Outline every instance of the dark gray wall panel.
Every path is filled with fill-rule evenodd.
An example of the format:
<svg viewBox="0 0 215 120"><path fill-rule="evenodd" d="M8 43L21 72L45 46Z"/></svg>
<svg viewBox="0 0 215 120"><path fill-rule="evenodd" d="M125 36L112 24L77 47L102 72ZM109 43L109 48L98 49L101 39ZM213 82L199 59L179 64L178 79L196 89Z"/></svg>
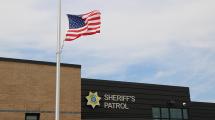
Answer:
<svg viewBox="0 0 215 120"><path fill-rule="evenodd" d="M190 102L189 89L190 88L184 87L169 86L159 85L146 84L138 83L123 82L109 81L102 80L88 79L82 79L82 119L112 119L110 120L119 119L131 119L135 120L139 119L146 120L151 120L152 118L152 107L171 107L183 108L182 103L185 102ZM135 96L136 101L134 103L130 101L125 103L129 106L129 110L109 109L105 109L103 104L106 102L103 97L105 93L116 95L120 95ZM90 106L86 105L87 101L86 96L88 96L89 92L89 91L96 92L98 92L98 95L102 98L100 102L101 106L96 106L95 110ZM171 100L175 101L175 105L171 106L167 103Z"/></svg>

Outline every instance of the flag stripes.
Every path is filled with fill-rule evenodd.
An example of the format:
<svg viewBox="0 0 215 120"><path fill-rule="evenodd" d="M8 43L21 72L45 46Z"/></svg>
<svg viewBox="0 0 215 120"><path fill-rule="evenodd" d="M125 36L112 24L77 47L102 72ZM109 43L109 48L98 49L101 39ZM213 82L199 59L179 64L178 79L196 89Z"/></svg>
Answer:
<svg viewBox="0 0 215 120"><path fill-rule="evenodd" d="M91 35L98 33L100 33L101 16L100 18L101 13L98 10L94 10L94 11L81 15L68 15L69 21L69 29L67 31L65 41L71 41L76 39L82 36ZM82 26L82 22L84 22L84 26Z"/></svg>

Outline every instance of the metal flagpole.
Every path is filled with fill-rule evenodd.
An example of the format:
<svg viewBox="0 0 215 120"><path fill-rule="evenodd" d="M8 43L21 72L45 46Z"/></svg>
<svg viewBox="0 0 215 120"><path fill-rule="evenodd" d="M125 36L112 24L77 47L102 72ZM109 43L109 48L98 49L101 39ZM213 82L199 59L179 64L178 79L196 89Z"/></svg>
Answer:
<svg viewBox="0 0 215 120"><path fill-rule="evenodd" d="M55 120L60 120L60 69L61 53L61 0L59 0L58 3L59 7L58 5L58 13L57 28L57 42L56 57L56 99L55 103L56 101L55 112Z"/></svg>

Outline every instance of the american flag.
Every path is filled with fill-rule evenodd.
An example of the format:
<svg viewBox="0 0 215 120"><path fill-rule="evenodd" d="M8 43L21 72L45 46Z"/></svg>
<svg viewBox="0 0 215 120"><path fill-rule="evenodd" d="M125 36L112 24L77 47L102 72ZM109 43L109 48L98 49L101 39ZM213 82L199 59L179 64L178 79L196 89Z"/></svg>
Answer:
<svg viewBox="0 0 215 120"><path fill-rule="evenodd" d="M101 16L100 18L101 13L97 10L95 10L88 13L80 15L68 15L69 23L69 29L67 31L65 41L71 41L76 39L82 36L91 35L98 33L100 33Z"/></svg>

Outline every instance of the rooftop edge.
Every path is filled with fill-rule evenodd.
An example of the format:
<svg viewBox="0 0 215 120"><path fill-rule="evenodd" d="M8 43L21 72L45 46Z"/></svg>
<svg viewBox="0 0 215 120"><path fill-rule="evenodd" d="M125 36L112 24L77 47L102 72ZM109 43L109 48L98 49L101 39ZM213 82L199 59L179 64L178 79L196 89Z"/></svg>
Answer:
<svg viewBox="0 0 215 120"><path fill-rule="evenodd" d="M25 63L36 64L47 65L56 66L56 63L54 62L41 61L33 60L20 59L14 58L8 58L0 57L0 61L13 62ZM62 63L61 62L61 66L69 67L80 68L81 68L81 65L74 64Z"/></svg>
<svg viewBox="0 0 215 120"><path fill-rule="evenodd" d="M81 80L92 80L102 82L108 82L121 83L128 84L132 84L136 85L134 84L139 85L137 84L141 85L142 84L150 86L158 86L169 87L173 87L184 88L189 90L189 87L183 86L178 86L170 85L152 84L148 83L134 82L125 81L111 80L96 79L88 78L81 78Z"/></svg>

